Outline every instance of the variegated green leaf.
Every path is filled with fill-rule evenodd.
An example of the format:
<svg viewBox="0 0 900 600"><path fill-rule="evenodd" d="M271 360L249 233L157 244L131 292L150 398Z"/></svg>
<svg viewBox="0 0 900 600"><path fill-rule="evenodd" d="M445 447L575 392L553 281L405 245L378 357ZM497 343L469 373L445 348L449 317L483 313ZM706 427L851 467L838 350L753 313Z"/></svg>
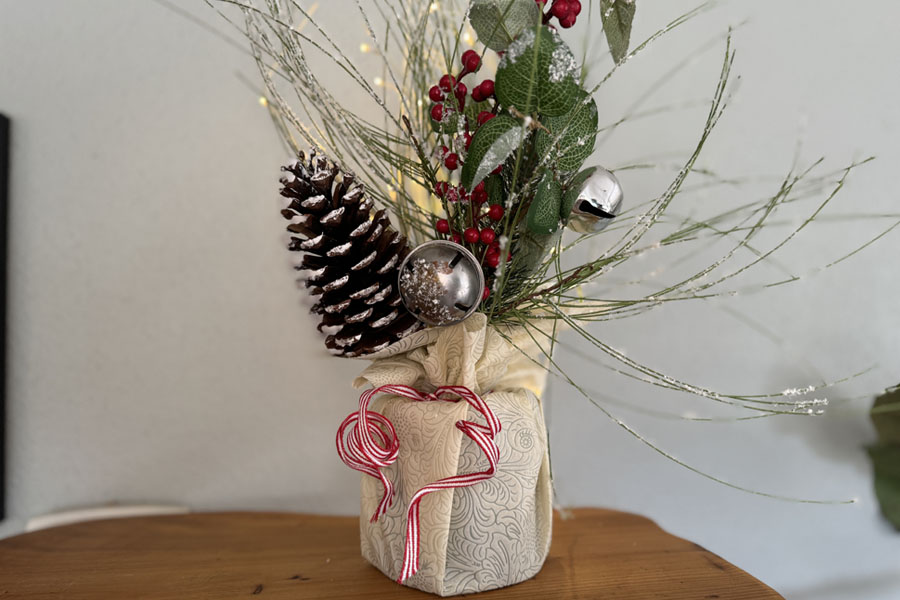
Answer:
<svg viewBox="0 0 900 600"><path fill-rule="evenodd" d="M512 153L518 148L525 138L526 131L522 124L514 118L506 115L499 115L478 128L473 137L461 174L461 182L464 187L469 190L483 180Z"/></svg>
<svg viewBox="0 0 900 600"><path fill-rule="evenodd" d="M476 33L479 41L492 50L499 51L504 51L522 31L536 27L541 20L541 10L533 0L474 0L471 5L469 13L469 21Z"/></svg>
<svg viewBox="0 0 900 600"><path fill-rule="evenodd" d="M597 167L590 167L576 174L565 188L560 207L560 220L565 224L569 218L579 195L582 187L587 180L595 171Z"/></svg>
<svg viewBox="0 0 900 600"><path fill-rule="evenodd" d="M577 94L578 102L570 112L562 116L545 117L540 121L549 132L541 130L536 134L535 142L538 155L542 158L548 153L552 153L550 164L563 171L576 171L593 151L598 123L598 113L596 104L592 97L586 104L587 93L580 89ZM562 133L561 138L556 139Z"/></svg>
<svg viewBox="0 0 900 600"><path fill-rule="evenodd" d="M601 19L608 44L614 61L618 63L627 55L636 4L636 0L600 0L601 14Z"/></svg>
<svg viewBox="0 0 900 600"><path fill-rule="evenodd" d="M505 107L515 107L519 112L527 114L538 113L551 116L563 115L570 111L577 101L579 86L577 78L579 72L577 62L570 50L555 31L543 26L523 31L509 47L498 65L495 83L495 93L499 102Z"/></svg>
<svg viewBox="0 0 900 600"><path fill-rule="evenodd" d="M559 222L560 205L562 197L562 189L560 183L556 181L551 172L546 171L538 185L533 199L529 207L526 219L526 225L529 231L536 234L550 234L558 230Z"/></svg>

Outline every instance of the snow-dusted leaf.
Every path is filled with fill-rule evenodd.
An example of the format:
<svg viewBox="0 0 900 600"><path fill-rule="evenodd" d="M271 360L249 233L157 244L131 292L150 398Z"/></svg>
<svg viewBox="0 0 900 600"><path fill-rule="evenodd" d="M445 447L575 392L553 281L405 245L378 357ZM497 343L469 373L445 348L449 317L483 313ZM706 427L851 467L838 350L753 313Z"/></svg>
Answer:
<svg viewBox="0 0 900 600"><path fill-rule="evenodd" d="M524 114L539 113L546 115L559 116L568 113L576 102L579 88L577 77L579 73L578 64L571 51L555 31L543 26L523 31L510 45L499 63L495 79L495 93L499 102L506 107L514 107Z"/></svg>
<svg viewBox="0 0 900 600"><path fill-rule="evenodd" d="M560 208L562 196L562 189L560 183L555 179L550 171L546 171L538 185L533 199L529 207L526 219L526 226L532 233L544 235L553 233L558 229Z"/></svg>
<svg viewBox="0 0 900 600"><path fill-rule="evenodd" d="M612 56L616 63L620 62L627 54L636 6L636 0L600 0L601 16L603 27Z"/></svg>
<svg viewBox="0 0 900 600"><path fill-rule="evenodd" d="M489 48L496 51L502 51L506 49L516 36L526 29L530 29L534 27L540 22L541 12L537 4L532 0L474 0L471 5L469 13L469 21L476 33L479 41Z"/></svg>
<svg viewBox="0 0 900 600"><path fill-rule="evenodd" d="M499 115L479 127L473 137L461 174L461 183L466 189L470 190L483 180L511 154L520 146L526 136L526 130L519 121L509 115Z"/></svg>
<svg viewBox="0 0 900 600"><path fill-rule="evenodd" d="M552 117L545 117L540 121L551 133L540 130L535 138L536 149L540 157L544 157L548 152L552 152L551 164L561 171L573 171L578 169L589 155L593 152L598 122L598 113L596 104L592 97L586 104L587 93L579 89L577 93L578 103L567 115ZM554 142L561 133L560 139Z"/></svg>

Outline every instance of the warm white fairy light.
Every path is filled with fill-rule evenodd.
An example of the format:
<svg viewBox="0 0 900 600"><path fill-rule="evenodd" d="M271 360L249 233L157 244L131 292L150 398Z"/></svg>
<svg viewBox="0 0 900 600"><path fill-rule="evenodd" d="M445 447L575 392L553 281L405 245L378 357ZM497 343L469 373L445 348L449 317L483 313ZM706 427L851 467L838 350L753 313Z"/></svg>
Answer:
<svg viewBox="0 0 900 600"><path fill-rule="evenodd" d="M429 12L433 13L440 9L439 8L438 2L432 2L429 8Z"/></svg>
<svg viewBox="0 0 900 600"><path fill-rule="evenodd" d="M269 102L265 96L260 96L258 100L259 104L263 107L268 107Z"/></svg>
<svg viewBox="0 0 900 600"><path fill-rule="evenodd" d="M473 46L474 44L474 38L471 32L469 31L465 31L462 37L465 43L469 45L469 46Z"/></svg>
<svg viewBox="0 0 900 600"><path fill-rule="evenodd" d="M371 46L367 43L364 42L359 45L359 51L363 53L367 53L371 51Z"/></svg>
<svg viewBox="0 0 900 600"><path fill-rule="evenodd" d="M382 77L378 76L375 76L373 80L374 85L378 87L382 87L384 85L384 81Z"/></svg>

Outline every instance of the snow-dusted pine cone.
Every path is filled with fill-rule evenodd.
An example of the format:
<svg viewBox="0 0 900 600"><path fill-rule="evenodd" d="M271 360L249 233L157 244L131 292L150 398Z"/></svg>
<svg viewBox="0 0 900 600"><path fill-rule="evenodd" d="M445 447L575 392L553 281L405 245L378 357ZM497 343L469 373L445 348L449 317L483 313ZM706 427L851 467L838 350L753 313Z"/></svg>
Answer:
<svg viewBox="0 0 900 600"><path fill-rule="evenodd" d="M420 322L403 307L397 287L398 269L403 259L410 251L406 238L393 229L384 209L373 213L373 201L366 196L364 187L349 173L341 173L338 167L311 151L308 162L302 151L296 161L284 168L281 193L288 201L282 213L290 222L287 228L292 234L289 250L305 253L296 269L307 272L306 285L317 300L311 311L323 317L317 329L327 335L326 345L332 353L348 357L370 354L383 348L420 328Z"/></svg>

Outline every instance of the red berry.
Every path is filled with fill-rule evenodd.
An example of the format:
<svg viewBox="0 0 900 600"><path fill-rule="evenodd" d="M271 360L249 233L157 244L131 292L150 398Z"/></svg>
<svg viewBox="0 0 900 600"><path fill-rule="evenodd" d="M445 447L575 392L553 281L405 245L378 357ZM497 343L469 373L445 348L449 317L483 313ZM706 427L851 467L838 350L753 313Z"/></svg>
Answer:
<svg viewBox="0 0 900 600"><path fill-rule="evenodd" d="M480 234L477 228L469 227L464 232L464 238L468 243L473 244L477 243L480 238Z"/></svg>
<svg viewBox="0 0 900 600"><path fill-rule="evenodd" d="M484 191L485 189L485 182L481 180L473 189L473 191L477 192Z"/></svg>
<svg viewBox="0 0 900 600"><path fill-rule="evenodd" d="M480 126L494 118L496 115L490 112L486 111L481 111L477 117L477 121Z"/></svg>
<svg viewBox="0 0 900 600"><path fill-rule="evenodd" d="M454 243L461 244L462 240L462 239L459 233L453 233L451 238Z"/></svg>
<svg viewBox="0 0 900 600"><path fill-rule="evenodd" d="M487 98L483 94L482 90L480 86L476 86L472 91L471 95L475 102L482 102Z"/></svg>
<svg viewBox="0 0 900 600"><path fill-rule="evenodd" d="M430 114L432 119L439 122L443 119L443 106L440 104L436 104L431 107Z"/></svg>
<svg viewBox="0 0 900 600"><path fill-rule="evenodd" d="M435 228L438 233L445 234L450 234L450 227L449 223L447 219L438 219L435 225Z"/></svg>
<svg viewBox="0 0 900 600"><path fill-rule="evenodd" d="M578 16L580 13L582 8L580 0L568 0L569 8L569 13Z"/></svg>
<svg viewBox="0 0 900 600"><path fill-rule="evenodd" d="M488 286L485 286L483 290L482 299L482 301L485 301L490 295L490 290Z"/></svg>
<svg viewBox="0 0 900 600"><path fill-rule="evenodd" d="M464 99L468 92L467 86L462 83L458 83L455 90L455 94L456 98L460 101Z"/></svg>
<svg viewBox="0 0 900 600"><path fill-rule="evenodd" d="M495 268L499 265L500 261L500 256L499 252L495 253L489 252L485 257L485 264L491 268Z"/></svg>
<svg viewBox="0 0 900 600"><path fill-rule="evenodd" d="M446 92L452 91L456 82L455 78L448 74L446 74L441 77L439 81L439 85L440 89Z"/></svg>
<svg viewBox="0 0 900 600"><path fill-rule="evenodd" d="M566 17L562 18L559 23L562 28L566 29L570 28L574 25L576 21L576 17L574 13L569 13Z"/></svg>
<svg viewBox="0 0 900 600"><path fill-rule="evenodd" d="M466 71L470 73L476 72L480 67L481 59L477 52L473 50L467 50L461 57L463 66Z"/></svg>
<svg viewBox="0 0 900 600"><path fill-rule="evenodd" d="M471 196L472 202L479 205L485 203L488 199L488 195L486 191L482 189L483 190L477 190L477 189L472 192Z"/></svg>
<svg viewBox="0 0 900 600"><path fill-rule="evenodd" d="M439 181L435 186L435 193L438 197L443 198L447 192L448 188L448 184L444 181Z"/></svg>
<svg viewBox="0 0 900 600"><path fill-rule="evenodd" d="M480 239L482 243L487 244L491 244L496 240L496 233L492 229L486 228L480 231Z"/></svg>
<svg viewBox="0 0 900 600"><path fill-rule="evenodd" d="M494 80L487 79L483 81L478 87L485 98L492 96L494 93Z"/></svg>
<svg viewBox="0 0 900 600"><path fill-rule="evenodd" d="M555 17L561 20L565 18L569 13L569 6L567 0L556 0L551 9L551 14Z"/></svg>
<svg viewBox="0 0 900 600"><path fill-rule="evenodd" d="M468 150L471 144L472 140L472 136L470 133L466 132L464 134L465 145L465 149Z"/></svg>
<svg viewBox="0 0 900 600"><path fill-rule="evenodd" d="M504 208L499 204L494 204L489 207L488 214L489 218L494 221L498 221L503 218L504 212Z"/></svg>
<svg viewBox="0 0 900 600"><path fill-rule="evenodd" d="M430 99L434 102L440 102L444 100L445 96L444 94L438 86L432 86L429 90L429 95Z"/></svg>
<svg viewBox="0 0 900 600"><path fill-rule="evenodd" d="M490 173L493 174L498 174L502 171L503 165L501 165L503 164L499 165Z"/></svg>
<svg viewBox="0 0 900 600"><path fill-rule="evenodd" d="M446 194L446 198L448 202L457 202L459 199L459 191L455 188L449 188Z"/></svg>
<svg viewBox="0 0 900 600"><path fill-rule="evenodd" d="M444 160L444 164L447 169L452 171L458 168L459 164L459 156L455 153L450 153L446 155Z"/></svg>

